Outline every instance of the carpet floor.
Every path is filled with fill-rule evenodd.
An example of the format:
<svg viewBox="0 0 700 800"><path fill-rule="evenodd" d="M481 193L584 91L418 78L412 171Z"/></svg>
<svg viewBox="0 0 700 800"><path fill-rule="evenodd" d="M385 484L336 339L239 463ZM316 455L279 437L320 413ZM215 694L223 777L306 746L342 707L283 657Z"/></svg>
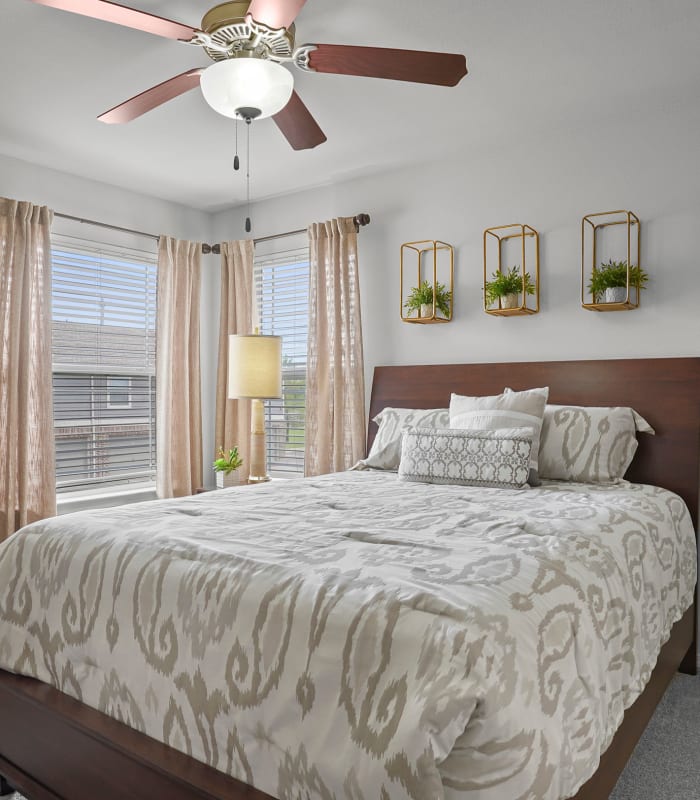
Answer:
<svg viewBox="0 0 700 800"><path fill-rule="evenodd" d="M670 685L618 782L610 800L700 800L700 676L677 675Z"/></svg>
<svg viewBox="0 0 700 800"><path fill-rule="evenodd" d="M670 685L611 795L610 800L700 800L700 677L677 675ZM17 794L10 800L26 800Z"/></svg>

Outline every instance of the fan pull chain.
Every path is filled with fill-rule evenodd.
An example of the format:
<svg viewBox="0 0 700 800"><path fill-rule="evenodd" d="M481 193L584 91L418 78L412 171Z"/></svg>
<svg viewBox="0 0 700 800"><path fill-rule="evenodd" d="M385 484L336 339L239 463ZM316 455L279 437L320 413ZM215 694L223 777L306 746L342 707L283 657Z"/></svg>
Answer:
<svg viewBox="0 0 700 800"><path fill-rule="evenodd" d="M250 132L251 120L249 116L246 120L247 128L247 151L246 155L247 163L246 186L247 198L247 216L245 222L245 229L246 233L250 233L252 229L250 214Z"/></svg>
<svg viewBox="0 0 700 800"><path fill-rule="evenodd" d="M240 169L240 161L238 153L238 118L235 121L235 155L233 163L234 170L237 171Z"/></svg>

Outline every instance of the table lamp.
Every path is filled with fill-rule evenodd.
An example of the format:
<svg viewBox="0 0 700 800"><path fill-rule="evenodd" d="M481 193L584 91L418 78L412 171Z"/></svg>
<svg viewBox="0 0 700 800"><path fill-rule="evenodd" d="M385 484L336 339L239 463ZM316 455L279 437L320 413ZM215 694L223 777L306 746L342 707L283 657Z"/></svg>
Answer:
<svg viewBox="0 0 700 800"><path fill-rule="evenodd" d="M282 397L281 350L281 336L256 335L229 335L228 392L229 399L251 399L251 438L249 483L270 481L267 471L264 414L263 400Z"/></svg>

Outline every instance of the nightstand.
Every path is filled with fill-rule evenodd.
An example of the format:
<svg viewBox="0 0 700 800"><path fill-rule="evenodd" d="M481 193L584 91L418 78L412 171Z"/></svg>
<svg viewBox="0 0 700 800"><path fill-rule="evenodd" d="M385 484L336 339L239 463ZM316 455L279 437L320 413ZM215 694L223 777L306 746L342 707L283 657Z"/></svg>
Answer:
<svg viewBox="0 0 700 800"><path fill-rule="evenodd" d="M239 486L245 486L266 485L272 482L275 482L279 480L285 480L280 478L276 478L272 477L269 481L262 482L254 481L252 482L240 483ZM197 487L194 491L194 495L205 493L211 491L217 491L217 488L210 489L203 487Z"/></svg>

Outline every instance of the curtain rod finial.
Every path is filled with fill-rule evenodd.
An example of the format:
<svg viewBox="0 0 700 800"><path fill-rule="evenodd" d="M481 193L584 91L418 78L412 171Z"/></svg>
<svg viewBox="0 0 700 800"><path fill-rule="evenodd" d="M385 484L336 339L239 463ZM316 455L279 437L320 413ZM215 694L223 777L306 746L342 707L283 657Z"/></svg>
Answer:
<svg viewBox="0 0 700 800"><path fill-rule="evenodd" d="M365 213L361 213L356 215L353 219L355 226L357 232L359 232L359 228L370 224L371 219L369 214Z"/></svg>

